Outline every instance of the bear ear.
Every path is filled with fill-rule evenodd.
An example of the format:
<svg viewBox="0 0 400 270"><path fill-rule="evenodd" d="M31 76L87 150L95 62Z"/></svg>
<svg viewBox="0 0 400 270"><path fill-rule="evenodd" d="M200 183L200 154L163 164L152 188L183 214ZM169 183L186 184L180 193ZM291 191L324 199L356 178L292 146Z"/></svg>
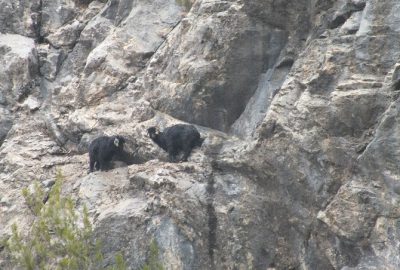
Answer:
<svg viewBox="0 0 400 270"><path fill-rule="evenodd" d="M119 147L119 140L120 139L116 138L114 140L114 145L117 147Z"/></svg>

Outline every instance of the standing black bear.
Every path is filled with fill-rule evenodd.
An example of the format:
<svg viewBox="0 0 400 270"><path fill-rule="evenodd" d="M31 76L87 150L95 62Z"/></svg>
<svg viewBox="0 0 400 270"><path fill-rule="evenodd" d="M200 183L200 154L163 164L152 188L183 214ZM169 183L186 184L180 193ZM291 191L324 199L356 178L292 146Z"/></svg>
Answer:
<svg viewBox="0 0 400 270"><path fill-rule="evenodd" d="M170 161L174 162L178 161L177 156L180 152L184 152L180 161L187 161L188 158L191 152L194 147L200 147L205 139L200 137L200 134L197 130L193 125L178 124L167 128L163 132L159 132L156 127L150 127L147 131L149 136L156 144L167 152L168 152Z"/></svg>
<svg viewBox="0 0 400 270"><path fill-rule="evenodd" d="M123 144L125 143L125 139L121 136L102 136L97 138L92 141L89 147L90 171L93 172L95 167L97 171L98 170L105 170L109 168L109 164L114 155L119 154L123 152Z"/></svg>

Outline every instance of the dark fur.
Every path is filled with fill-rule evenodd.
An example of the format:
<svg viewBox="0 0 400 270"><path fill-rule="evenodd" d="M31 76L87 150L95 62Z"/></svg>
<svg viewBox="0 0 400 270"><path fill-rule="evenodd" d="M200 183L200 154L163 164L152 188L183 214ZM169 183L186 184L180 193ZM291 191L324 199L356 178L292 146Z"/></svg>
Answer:
<svg viewBox="0 0 400 270"><path fill-rule="evenodd" d="M92 173L94 169L104 171L102 170L107 170L110 166L110 162L114 155L117 155L123 152L123 144L125 143L125 139L121 136L102 136L97 138L92 141L89 147L90 171ZM119 140L119 144L117 147L114 143L115 138Z"/></svg>
<svg viewBox="0 0 400 270"><path fill-rule="evenodd" d="M193 148L202 146L204 139L200 137L200 134L197 130L193 125L178 124L167 128L162 132L157 132L157 128L152 127L147 130L149 137L160 147L168 153L170 161L174 162L178 161L177 156L180 152L184 152L180 161L187 161L188 158Z"/></svg>

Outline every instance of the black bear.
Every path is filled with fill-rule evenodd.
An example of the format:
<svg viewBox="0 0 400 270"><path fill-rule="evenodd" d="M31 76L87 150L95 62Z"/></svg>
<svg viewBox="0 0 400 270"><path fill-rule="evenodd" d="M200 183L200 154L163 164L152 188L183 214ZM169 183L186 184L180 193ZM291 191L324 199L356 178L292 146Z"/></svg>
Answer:
<svg viewBox="0 0 400 270"><path fill-rule="evenodd" d="M150 127L147 131L149 136L156 144L167 152L168 152L169 158L171 162L177 162L177 155L181 152L183 152L182 159L181 157L180 161L187 161L188 158L191 152L194 147L200 147L205 139L200 137L200 134L197 130L193 125L182 124L178 124L167 128L162 132L159 132L156 127Z"/></svg>
<svg viewBox="0 0 400 270"><path fill-rule="evenodd" d="M105 170L109 168L109 164L114 155L119 154L123 152L123 144L125 143L125 139L121 136L102 136L95 139L90 143L89 148L90 172L93 172L95 168L98 170Z"/></svg>

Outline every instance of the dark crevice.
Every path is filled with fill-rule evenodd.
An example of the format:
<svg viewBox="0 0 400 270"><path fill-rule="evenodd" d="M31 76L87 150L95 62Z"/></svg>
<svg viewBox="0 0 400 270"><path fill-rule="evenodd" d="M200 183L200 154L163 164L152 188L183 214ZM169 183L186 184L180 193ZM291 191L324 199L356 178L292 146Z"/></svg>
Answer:
<svg viewBox="0 0 400 270"><path fill-rule="evenodd" d="M44 1L40 0L37 12L36 23L35 21L34 26L36 37L36 41L38 44L42 44L45 43L44 37L43 37L41 33L42 27L42 16L43 2Z"/></svg>
<svg viewBox="0 0 400 270"><path fill-rule="evenodd" d="M214 177L212 174L208 180L208 181L206 189L208 196L207 201L207 205L208 227L208 251L210 259L210 269L216 269L215 264L214 256L214 252L217 247L217 239L216 234L217 226L218 222L216 212L214 206L214 201L215 189L214 185L215 183Z"/></svg>
<svg viewBox="0 0 400 270"><path fill-rule="evenodd" d="M294 63L294 59L290 58L284 58L283 60L279 62L276 66L277 69L281 68L285 68L286 67L291 68Z"/></svg>
<svg viewBox="0 0 400 270"><path fill-rule="evenodd" d="M43 36L39 36L38 38L37 36L36 42L39 44L47 44L48 43Z"/></svg>
<svg viewBox="0 0 400 270"><path fill-rule="evenodd" d="M7 137L9 132L14 124L12 119L6 119L5 121L1 121L0 124L0 147L1 147Z"/></svg>
<svg viewBox="0 0 400 270"><path fill-rule="evenodd" d="M350 16L352 14L351 12L347 12L347 13L340 15L336 17L335 18L329 25L330 30L331 29L334 29L339 27L343 25Z"/></svg>
<svg viewBox="0 0 400 270"><path fill-rule="evenodd" d="M364 9L366 6L366 2L360 2L358 3L352 3L353 5L354 11L360 11L364 10Z"/></svg>
<svg viewBox="0 0 400 270"><path fill-rule="evenodd" d="M78 6L83 8L87 8L90 3L94 1L95 0L74 0L74 3Z"/></svg>
<svg viewBox="0 0 400 270"><path fill-rule="evenodd" d="M370 142L363 142L365 143L358 144L355 149L355 152L360 155L364 153L366 149Z"/></svg>
<svg viewBox="0 0 400 270"><path fill-rule="evenodd" d="M355 3L349 4L345 9L347 10L342 13L337 15L330 23L328 27L331 29L334 29L339 27L343 25L352 14L356 12L361 11L365 8L366 4L366 3L362 2L364 3L353 4Z"/></svg>
<svg viewBox="0 0 400 270"><path fill-rule="evenodd" d="M350 34L354 34L359 30L357 29L350 29L346 31L348 32L346 33Z"/></svg>
<svg viewBox="0 0 400 270"><path fill-rule="evenodd" d="M400 79L398 80L393 83L393 89L397 91L398 90L400 90Z"/></svg>
<svg viewBox="0 0 400 270"><path fill-rule="evenodd" d="M37 80L33 79L30 82L20 87L17 92L17 101L21 103L26 100L28 96L32 93L32 89L33 89L39 85L39 83ZM35 74L34 70L29 73L34 74Z"/></svg>
<svg viewBox="0 0 400 270"><path fill-rule="evenodd" d="M261 74L258 80L258 85L256 90L247 102L244 109L240 115L235 121L231 127L230 131L237 136L244 138L252 136L267 114L271 103L277 93L278 93L287 77L295 61L294 57L290 55L284 55L286 51L282 48L279 54L279 58L274 61L274 66L266 72Z"/></svg>

